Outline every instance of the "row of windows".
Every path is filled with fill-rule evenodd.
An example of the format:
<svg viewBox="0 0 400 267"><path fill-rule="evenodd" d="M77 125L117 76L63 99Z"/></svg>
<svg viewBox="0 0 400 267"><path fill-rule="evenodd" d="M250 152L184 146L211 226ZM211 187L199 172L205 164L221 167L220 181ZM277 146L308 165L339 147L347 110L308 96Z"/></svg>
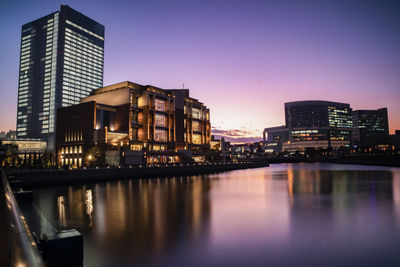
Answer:
<svg viewBox="0 0 400 267"><path fill-rule="evenodd" d="M32 79L29 79L29 81L20 82L19 85L21 87L29 86L30 82L31 84Z"/></svg>
<svg viewBox="0 0 400 267"><path fill-rule="evenodd" d="M81 98L85 97L90 94L88 93L90 92L81 93L67 90L66 87L63 87L63 97L71 99L75 99L76 97Z"/></svg>
<svg viewBox="0 0 400 267"><path fill-rule="evenodd" d="M79 49L66 45L65 50L66 54L70 56L74 56L75 55L80 56L76 58L82 58L88 61L89 62L95 62L101 64L102 64L103 60L103 56L102 54L96 55L89 50L85 49Z"/></svg>
<svg viewBox="0 0 400 267"><path fill-rule="evenodd" d="M30 53L25 53L22 57L22 52L21 55L21 61L24 60L29 59L27 60L31 59L31 57ZM28 52L30 52L29 50Z"/></svg>
<svg viewBox="0 0 400 267"><path fill-rule="evenodd" d="M91 61L89 61L75 56L69 53L68 53L66 54L65 55L65 59L69 62L71 66L73 66L77 65L76 67L94 72L102 72L102 68L103 66L102 62L96 61L97 62Z"/></svg>
<svg viewBox="0 0 400 267"><path fill-rule="evenodd" d="M79 56L75 56L74 54L67 52L71 52L70 50L66 49L67 53L65 54L65 58L66 58L71 62L76 64L76 63L80 64L79 63L88 68L90 67L90 68L94 70L101 71L102 69L103 62L96 60L88 60L79 54L76 54Z"/></svg>
<svg viewBox="0 0 400 267"><path fill-rule="evenodd" d="M75 71L80 71L80 72L89 74L95 78L102 78L102 66L99 67L101 68L96 68L92 66L88 66L88 65L81 62L72 60L66 57L64 61L64 65L66 65L70 67L67 69L71 69Z"/></svg>
<svg viewBox="0 0 400 267"><path fill-rule="evenodd" d="M103 61L103 53L101 52L97 52L92 49L83 48L76 45L75 46L75 47L71 45L68 45L72 43L67 42L65 46L65 54L72 56L77 55L78 57L76 58L81 58L85 59L90 62L97 62L102 63Z"/></svg>
<svg viewBox="0 0 400 267"><path fill-rule="evenodd" d="M21 51L25 51L30 49L31 47L31 42L27 42L23 44L21 44Z"/></svg>
<svg viewBox="0 0 400 267"><path fill-rule="evenodd" d="M85 40L80 37L79 36L79 35L71 31L70 32L66 31L66 33L65 40L66 40L65 44L69 45L71 48L82 49L80 50L90 51L93 56L102 56L103 54L104 49L100 46L93 43Z"/></svg>
<svg viewBox="0 0 400 267"><path fill-rule="evenodd" d="M22 37L22 41L26 40L27 39L32 37L32 35L30 34L27 35ZM24 32L24 31L23 30L23 32Z"/></svg>
<svg viewBox="0 0 400 267"><path fill-rule="evenodd" d="M19 100L21 100L27 98L28 98L28 94L22 94L20 95L19 96Z"/></svg>
<svg viewBox="0 0 400 267"><path fill-rule="evenodd" d="M84 45L86 44L87 45L90 47L92 47L99 50L99 51L103 51L103 48L94 44L93 41L82 35L68 28L66 28L66 36L69 36L78 41L79 44ZM67 34L70 33L70 35Z"/></svg>
<svg viewBox="0 0 400 267"><path fill-rule="evenodd" d="M95 77L94 76L94 75L87 73L83 74L81 73L77 73L70 70L71 68L68 66L66 69L64 65L65 71L65 75L73 75L70 77L75 78L75 76L81 77L87 79L85 80L91 81L91 84L96 85L100 84L101 86L102 80L102 79Z"/></svg>
<svg viewBox="0 0 400 267"><path fill-rule="evenodd" d="M28 62L20 65L20 67L21 69L27 66L28 66L28 69L31 64L32 66L34 62L32 61L30 62Z"/></svg>
<svg viewBox="0 0 400 267"><path fill-rule="evenodd" d="M21 57L30 56L31 50L30 48L29 50L21 51Z"/></svg>
<svg viewBox="0 0 400 267"><path fill-rule="evenodd" d="M84 89L90 88L93 89L100 87L101 87L101 83L100 82L96 83L90 81L86 79L77 78L73 76L68 74L69 73L64 73L63 80L69 82L72 86Z"/></svg>
<svg viewBox="0 0 400 267"><path fill-rule="evenodd" d="M77 95L78 93L84 95L84 97L85 97L90 94L90 92L93 90L90 88L79 88L75 87L72 85L66 82L63 82L63 92L66 91L71 92L75 92Z"/></svg>
<svg viewBox="0 0 400 267"><path fill-rule="evenodd" d="M72 36L71 34L67 33L65 47L76 50L81 50L90 54L90 56L102 58L103 54L103 51L100 46L86 44L77 38Z"/></svg>
<svg viewBox="0 0 400 267"><path fill-rule="evenodd" d="M24 53L29 52L33 47L32 45L31 47L31 42L29 42L22 45L21 43L21 54Z"/></svg>
<svg viewBox="0 0 400 267"><path fill-rule="evenodd" d="M20 64L22 64L28 62L32 61L31 62L33 63L34 62L29 56L22 59L21 57Z"/></svg>
<svg viewBox="0 0 400 267"><path fill-rule="evenodd" d="M72 68L69 67L65 69L65 74L68 75L72 75L71 77L75 78L75 79L79 80L79 78L83 78L85 80L91 81L93 85L100 83L101 83L101 79L96 77L93 77L94 75L87 73L80 71L82 72L77 72L70 69Z"/></svg>
<svg viewBox="0 0 400 267"><path fill-rule="evenodd" d="M102 62L98 62L90 61L74 56L73 55L68 53L69 54L65 54L65 58L70 64L68 65L75 66L76 64L76 67L94 72L96 72L101 73L103 65Z"/></svg>
<svg viewBox="0 0 400 267"><path fill-rule="evenodd" d="M66 20L66 23L71 25L91 35L96 37L101 40L104 40L104 38L84 28L68 20Z"/></svg>
<svg viewBox="0 0 400 267"><path fill-rule="evenodd" d="M91 70L87 68L83 67L79 64L74 64L64 60L64 69L66 70L65 72L69 74L73 74L77 73L84 74L85 78L87 77L91 77L96 81L101 82L102 80L102 72L98 71Z"/></svg>

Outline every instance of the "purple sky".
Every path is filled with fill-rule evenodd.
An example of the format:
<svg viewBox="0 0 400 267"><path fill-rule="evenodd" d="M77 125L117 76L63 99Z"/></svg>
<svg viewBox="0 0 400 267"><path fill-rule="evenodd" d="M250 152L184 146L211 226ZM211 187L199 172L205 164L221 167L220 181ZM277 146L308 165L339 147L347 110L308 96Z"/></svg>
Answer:
<svg viewBox="0 0 400 267"><path fill-rule="evenodd" d="M311 99L336 101L350 103L353 109L372 109L388 107L390 131L400 128L400 5L393 1L356 1L352 0L340 1L227 1L62 1L6 1L2 2L0 13L0 31L2 35L0 54L1 63L0 70L0 130L15 129L20 31L23 24L59 9L59 4L67 4L106 26L104 86L127 80L143 84L150 84L164 88L182 88L183 82L190 90L191 96L205 103L211 110L211 121L215 133L230 135L232 140L243 141L260 140L263 128L284 124L284 102Z"/></svg>

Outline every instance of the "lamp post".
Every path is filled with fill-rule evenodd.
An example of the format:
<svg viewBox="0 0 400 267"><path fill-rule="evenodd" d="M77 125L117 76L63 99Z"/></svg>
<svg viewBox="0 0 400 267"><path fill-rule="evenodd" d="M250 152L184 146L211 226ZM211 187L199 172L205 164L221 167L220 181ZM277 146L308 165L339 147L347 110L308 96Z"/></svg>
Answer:
<svg viewBox="0 0 400 267"><path fill-rule="evenodd" d="M92 162L93 157L90 153L87 157L88 162L88 166L92 165L91 164L91 160Z"/></svg>

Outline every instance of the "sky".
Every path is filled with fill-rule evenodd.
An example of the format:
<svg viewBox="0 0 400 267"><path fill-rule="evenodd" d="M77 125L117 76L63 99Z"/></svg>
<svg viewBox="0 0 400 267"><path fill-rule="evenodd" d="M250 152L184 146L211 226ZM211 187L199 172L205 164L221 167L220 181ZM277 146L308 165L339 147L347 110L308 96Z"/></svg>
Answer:
<svg viewBox="0 0 400 267"><path fill-rule="evenodd" d="M145 85L149 84L163 88L189 88L191 96L206 104L210 109L213 134L225 136L236 143L261 140L263 128L284 125L284 102L300 100L325 100L349 103L353 109L367 109L388 108L390 132L400 128L400 1L337 0L333 1L322 0L240 1L228 0L196 1L153 0L139 1L81 1L2 0L0 11L0 30L2 37L0 44L0 130L15 129L21 28L23 24L58 10L61 4L66 4L93 19L105 25L105 51L104 86L127 80Z"/></svg>

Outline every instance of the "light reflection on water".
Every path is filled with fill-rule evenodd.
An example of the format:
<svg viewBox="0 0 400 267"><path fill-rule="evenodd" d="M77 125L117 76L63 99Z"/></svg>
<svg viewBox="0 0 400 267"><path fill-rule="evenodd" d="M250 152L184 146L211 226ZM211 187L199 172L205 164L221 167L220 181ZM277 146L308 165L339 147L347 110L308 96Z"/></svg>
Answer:
<svg viewBox="0 0 400 267"><path fill-rule="evenodd" d="M62 229L76 228L84 237L86 266L118 266L147 265L178 266L184 265L205 266L345 266L400 266L400 257L398 251L400 244L400 169L392 168L326 164L280 164L265 168L242 170L202 176L118 181L78 186L42 189L35 191L35 202L52 224Z"/></svg>

